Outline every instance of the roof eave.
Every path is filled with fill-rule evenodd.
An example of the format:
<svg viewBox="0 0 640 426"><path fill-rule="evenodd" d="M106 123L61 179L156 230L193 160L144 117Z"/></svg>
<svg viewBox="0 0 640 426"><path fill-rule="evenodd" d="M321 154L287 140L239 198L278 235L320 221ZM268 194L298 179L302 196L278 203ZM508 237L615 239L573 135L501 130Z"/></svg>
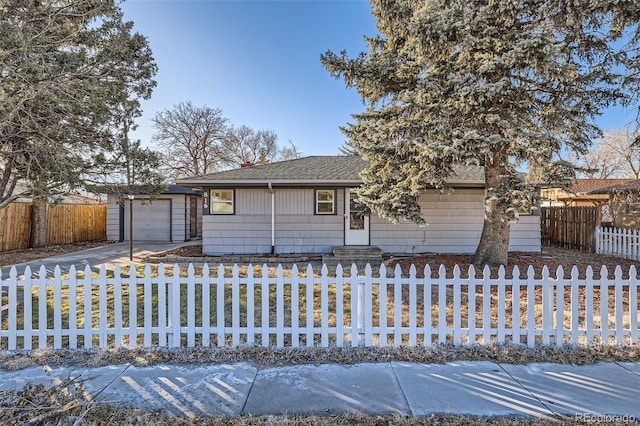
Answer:
<svg viewBox="0 0 640 426"><path fill-rule="evenodd" d="M218 180L195 179L191 180L177 180L176 184L192 187L231 188L229 187L267 187L270 183L272 187L354 187L362 184L362 180L280 180L276 179L270 180ZM484 181L473 180L455 180L448 183L453 187L485 187Z"/></svg>

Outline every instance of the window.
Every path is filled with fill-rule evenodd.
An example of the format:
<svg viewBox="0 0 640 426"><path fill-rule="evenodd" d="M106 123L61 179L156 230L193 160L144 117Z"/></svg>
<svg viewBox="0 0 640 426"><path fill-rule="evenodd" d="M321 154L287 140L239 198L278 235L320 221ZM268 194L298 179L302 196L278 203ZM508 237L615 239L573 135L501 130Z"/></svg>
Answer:
<svg viewBox="0 0 640 426"><path fill-rule="evenodd" d="M215 189L210 191L211 195L210 204L210 214L221 214L231 215L235 214L234 203L234 190L223 190Z"/></svg>
<svg viewBox="0 0 640 426"><path fill-rule="evenodd" d="M335 190L315 190L315 214L320 215L330 215L335 214Z"/></svg>

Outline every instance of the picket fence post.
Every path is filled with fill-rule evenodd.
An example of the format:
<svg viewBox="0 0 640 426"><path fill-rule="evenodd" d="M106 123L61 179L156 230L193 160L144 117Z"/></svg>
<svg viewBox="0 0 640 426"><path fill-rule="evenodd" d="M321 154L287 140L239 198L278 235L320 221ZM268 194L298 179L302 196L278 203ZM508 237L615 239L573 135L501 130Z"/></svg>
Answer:
<svg viewBox="0 0 640 426"><path fill-rule="evenodd" d="M356 325L358 346L362 346L366 344L365 337L365 294L364 290L365 284L364 277L358 275L358 270L356 265L352 263L351 270L351 275L356 277L356 287L357 321Z"/></svg>
<svg viewBox="0 0 640 426"><path fill-rule="evenodd" d="M638 319L638 303L630 303L630 309L629 313L630 319L630 338L631 342L638 342L640 332L639 328ZM638 301L638 286L637 271L635 265L631 265L629 273L629 301Z"/></svg>
<svg viewBox="0 0 640 426"><path fill-rule="evenodd" d="M336 339L336 346L340 348L344 346L344 330L346 326L345 322L344 307L344 290L345 286L342 265L338 264L336 268ZM294 281L297 283L297 276ZM298 322L297 317L294 317Z"/></svg>

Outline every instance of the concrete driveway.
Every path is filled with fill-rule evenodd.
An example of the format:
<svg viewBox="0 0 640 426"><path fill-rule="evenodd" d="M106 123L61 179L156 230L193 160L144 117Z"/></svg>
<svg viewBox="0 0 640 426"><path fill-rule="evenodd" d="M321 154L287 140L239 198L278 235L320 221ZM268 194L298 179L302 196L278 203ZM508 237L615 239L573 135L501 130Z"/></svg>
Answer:
<svg viewBox="0 0 640 426"><path fill-rule="evenodd" d="M112 268L115 264L126 265L132 263L129 259L130 251L129 242L119 242L66 254L54 256L36 261L15 265L19 276L24 275L25 266L30 266L34 276L38 275L39 270L43 265L50 277L53 273L56 265L60 266L62 273L67 273L71 265L75 265L76 269L83 270L88 265L94 270L99 270L102 265ZM141 265L147 257L164 251L188 245L201 244L200 240L180 243L143 242L134 242L133 253L133 263ZM1 268L3 278L8 277L11 269L10 265Z"/></svg>

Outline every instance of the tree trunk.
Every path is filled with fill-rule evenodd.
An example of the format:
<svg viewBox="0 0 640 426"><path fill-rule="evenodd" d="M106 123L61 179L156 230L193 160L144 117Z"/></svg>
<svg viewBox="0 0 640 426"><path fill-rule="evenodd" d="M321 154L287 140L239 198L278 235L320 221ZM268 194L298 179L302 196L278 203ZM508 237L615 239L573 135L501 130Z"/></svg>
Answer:
<svg viewBox="0 0 640 426"><path fill-rule="evenodd" d="M473 264L477 267L507 265L510 222L506 213L507 205L494 196L495 192L504 182L509 172L507 165L508 157L506 153L506 147L500 147L495 151L487 155L485 163L485 178L486 184L484 206L484 218L483 229L479 244L474 255Z"/></svg>
<svg viewBox="0 0 640 426"><path fill-rule="evenodd" d="M47 242L47 204L45 199L40 196L34 196L32 203L31 228L30 237L30 247L41 247L46 246Z"/></svg>

